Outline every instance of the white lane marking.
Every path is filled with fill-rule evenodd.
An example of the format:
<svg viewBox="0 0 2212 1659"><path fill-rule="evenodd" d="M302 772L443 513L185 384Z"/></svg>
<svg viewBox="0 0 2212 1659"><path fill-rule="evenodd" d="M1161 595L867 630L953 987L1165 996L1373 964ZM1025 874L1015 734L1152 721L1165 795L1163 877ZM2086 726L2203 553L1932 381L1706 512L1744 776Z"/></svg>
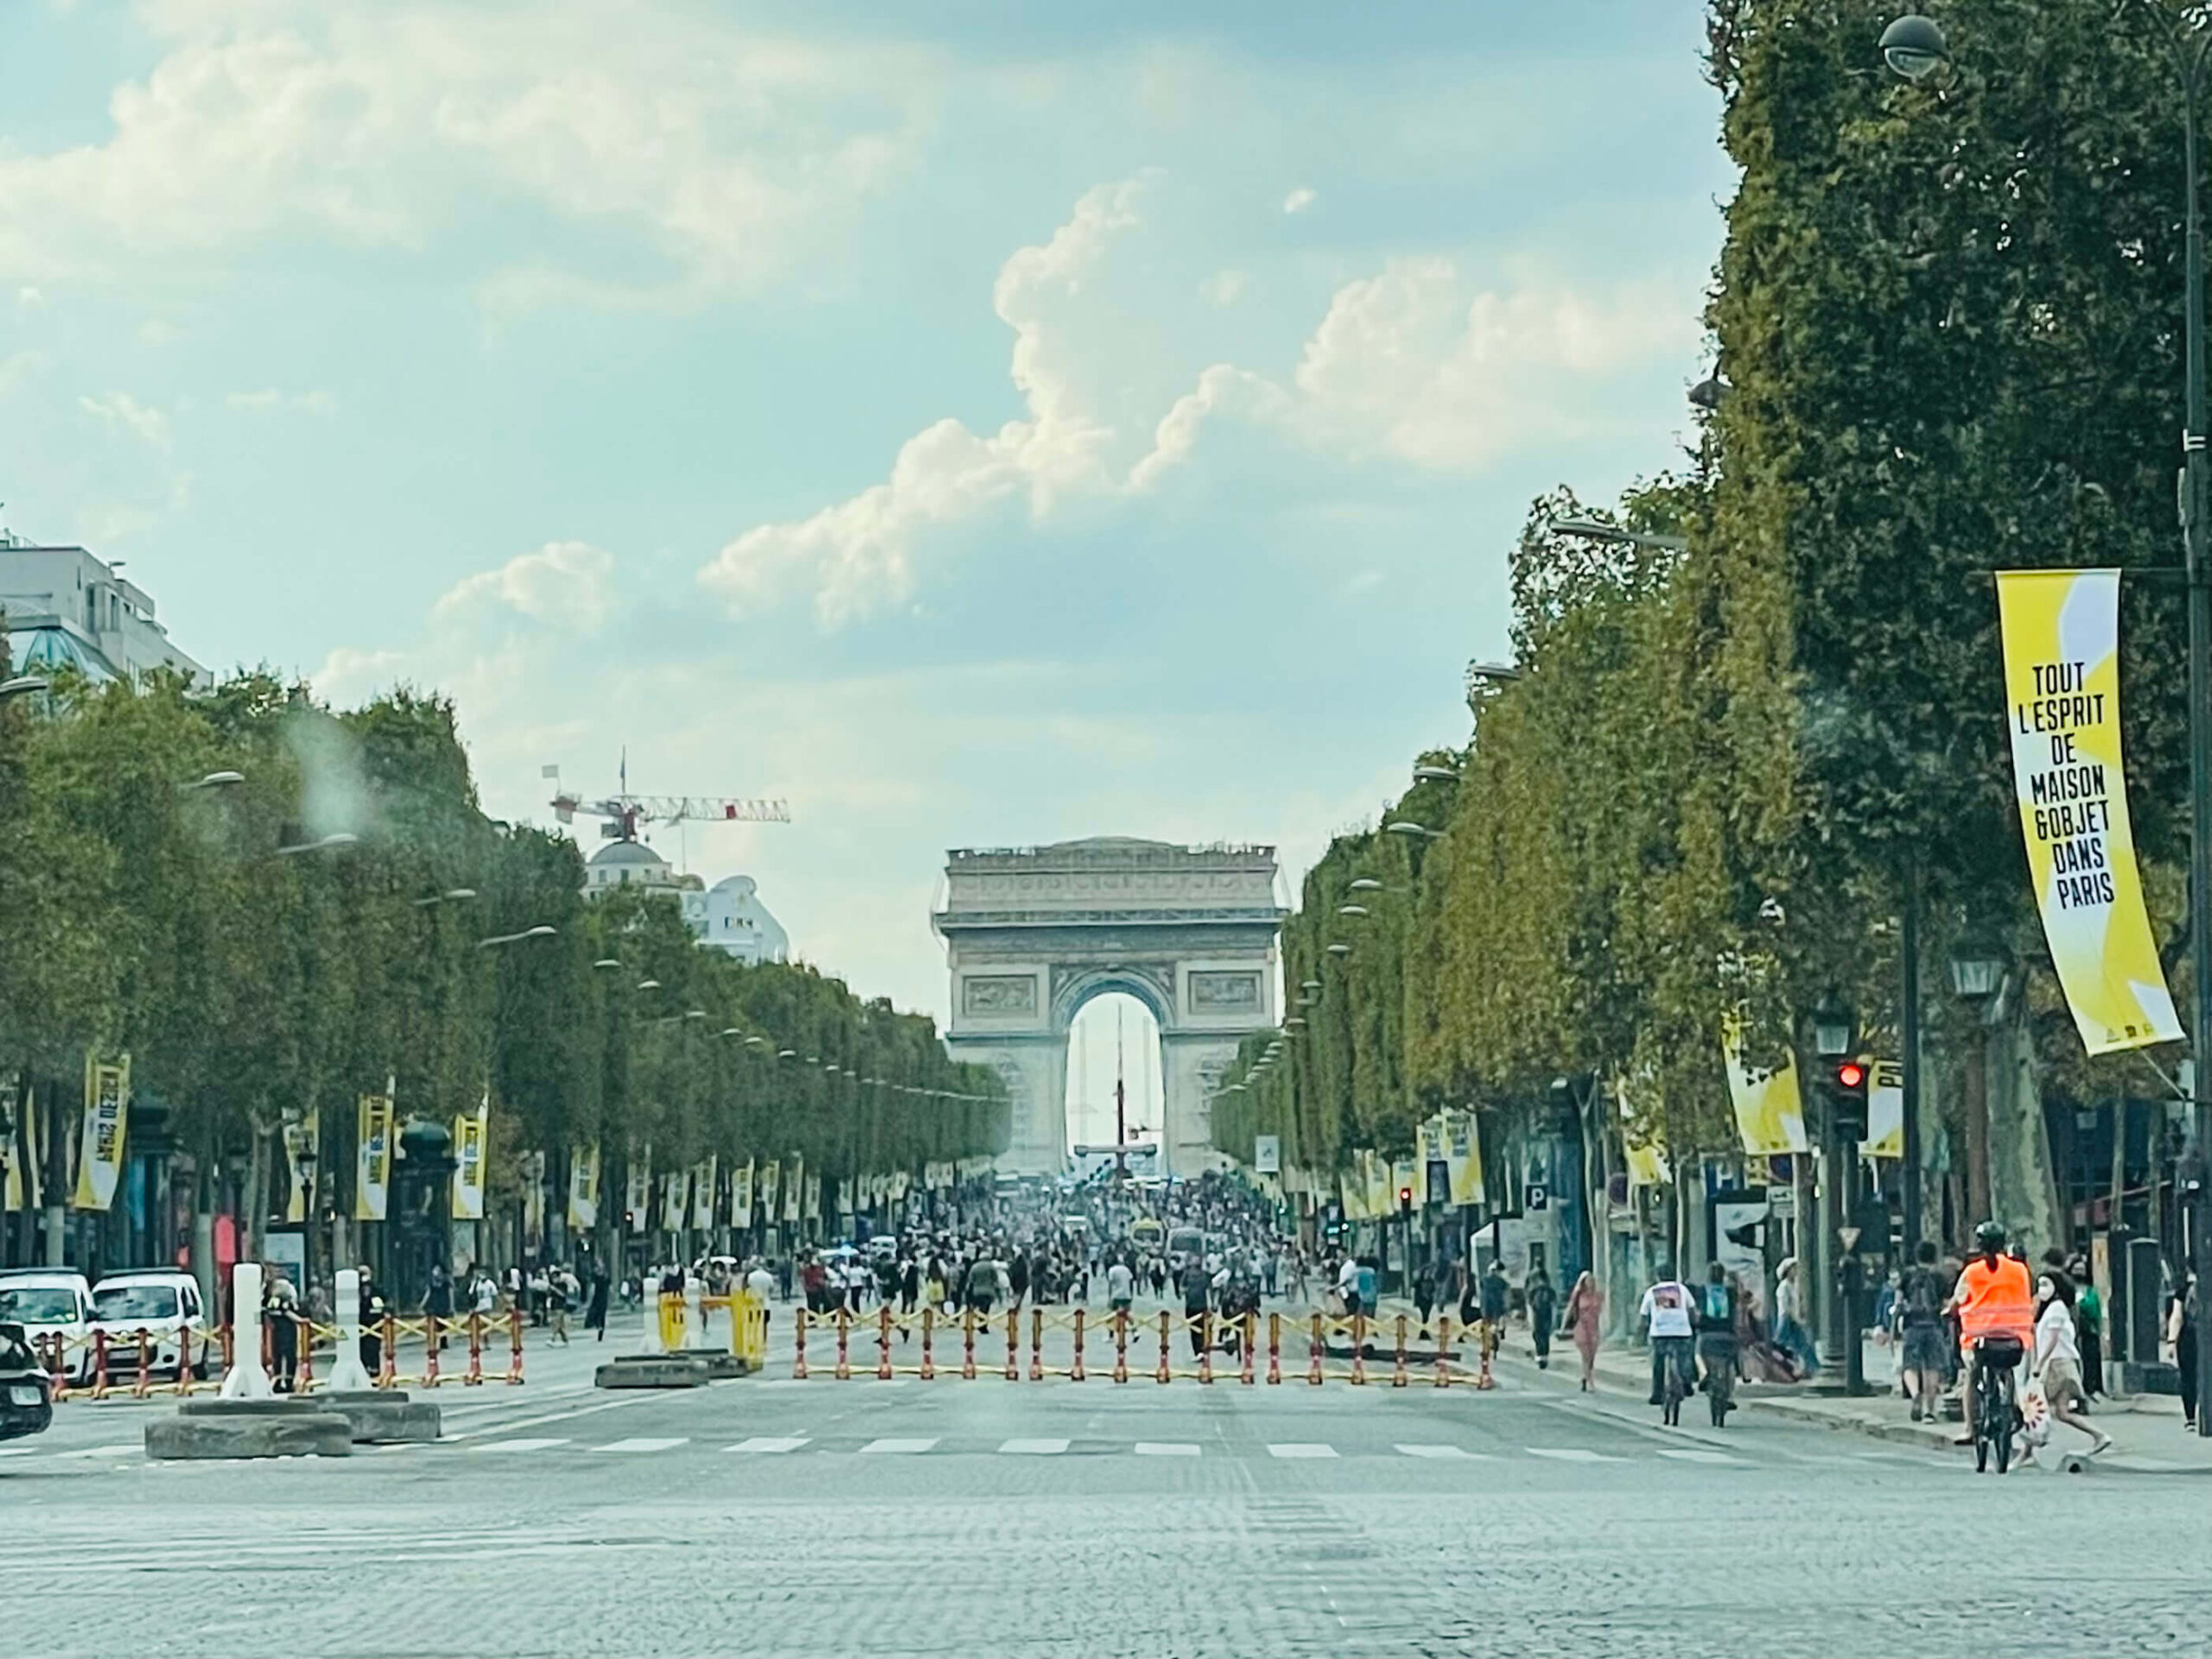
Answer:
<svg viewBox="0 0 2212 1659"><path fill-rule="evenodd" d="M1745 1466L1747 1460L1718 1451L1672 1448L1661 1448L1657 1455L1675 1459L1699 1464Z"/></svg>
<svg viewBox="0 0 2212 1659"><path fill-rule="evenodd" d="M54 1456L62 1458L83 1458L113 1457L142 1453L143 1449L142 1441L77 1448L53 1452Z"/></svg>
<svg viewBox="0 0 2212 1659"><path fill-rule="evenodd" d="M1004 1442L998 1449L1001 1454L1032 1455L1055 1455L1065 1452L1071 1444L1066 1439L1013 1439Z"/></svg>
<svg viewBox="0 0 2212 1659"><path fill-rule="evenodd" d="M874 1440L860 1448L861 1453L916 1454L926 1452L938 1444L937 1437L915 1439L886 1438Z"/></svg>
<svg viewBox="0 0 2212 1659"><path fill-rule="evenodd" d="M1525 1449L1530 1456L1564 1461L1590 1463L1625 1461L1620 1458L1581 1448L1542 1448L1531 1446Z"/></svg>
<svg viewBox="0 0 2212 1659"><path fill-rule="evenodd" d="M1419 1458L1446 1459L1487 1459L1489 1455L1472 1452L1454 1445L1397 1443L1394 1448L1402 1454Z"/></svg>
<svg viewBox="0 0 2212 1659"><path fill-rule="evenodd" d="M0 1446L0 1458L32 1455L44 1449L35 1445Z"/></svg>
<svg viewBox="0 0 2212 1659"><path fill-rule="evenodd" d="M569 1444L566 1438L519 1438L511 1440L486 1442L467 1449L475 1452L528 1452Z"/></svg>
<svg viewBox="0 0 2212 1659"><path fill-rule="evenodd" d="M1287 1459L1333 1459L1338 1456L1332 1446L1317 1443L1270 1443L1267 1449L1273 1458Z"/></svg>
<svg viewBox="0 0 2212 1659"><path fill-rule="evenodd" d="M1167 1443L1139 1441L1134 1445L1133 1451L1136 1456L1179 1456L1196 1457L1201 1454L1201 1446L1196 1443Z"/></svg>
<svg viewBox="0 0 2212 1659"><path fill-rule="evenodd" d="M602 1452L636 1453L653 1452L673 1448L688 1443L689 1437L637 1437L606 1444L591 1449Z"/></svg>
<svg viewBox="0 0 2212 1659"><path fill-rule="evenodd" d="M446 1442L512 1433L516 1430L587 1414L652 1403L664 1397L656 1390L639 1390L615 1398L518 1417L442 1435L441 1440Z"/></svg>
<svg viewBox="0 0 2212 1659"><path fill-rule="evenodd" d="M728 1452L744 1453L786 1453L798 1450L809 1443L809 1437L753 1437L726 1448Z"/></svg>

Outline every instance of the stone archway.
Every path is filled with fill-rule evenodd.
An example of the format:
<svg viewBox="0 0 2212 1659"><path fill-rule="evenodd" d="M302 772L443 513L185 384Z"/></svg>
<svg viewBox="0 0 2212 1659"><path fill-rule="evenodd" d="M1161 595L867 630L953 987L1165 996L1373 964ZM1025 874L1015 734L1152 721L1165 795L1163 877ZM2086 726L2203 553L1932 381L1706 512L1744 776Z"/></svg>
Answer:
<svg viewBox="0 0 2212 1659"><path fill-rule="evenodd" d="M992 1065L1007 1082L1013 1104L1012 1141L999 1162L1007 1173L1055 1173L1067 1162L1065 1106L1070 1029L1077 1009L1095 996L1122 990L1148 1006L1159 1025L1162 1083L1162 1154L1167 1173L1188 1177L1225 1162L1211 1147L1209 1098L1246 1033L1274 1026L1276 940L1286 911L1277 901L1274 849L1261 846L1188 848L1147 841L1102 837L1027 849L957 849L948 855L946 903L932 921L947 948L952 1014L945 1040L956 1058Z"/></svg>

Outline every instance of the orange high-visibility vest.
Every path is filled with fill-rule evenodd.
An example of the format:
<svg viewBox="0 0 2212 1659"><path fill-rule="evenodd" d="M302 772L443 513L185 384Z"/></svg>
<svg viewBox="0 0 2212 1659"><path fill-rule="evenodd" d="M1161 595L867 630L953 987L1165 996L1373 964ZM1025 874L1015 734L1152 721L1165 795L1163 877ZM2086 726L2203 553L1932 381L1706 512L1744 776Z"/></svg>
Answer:
<svg viewBox="0 0 2212 1659"><path fill-rule="evenodd" d="M2000 1255L1993 1265L1979 1256L1969 1262L1962 1273L1956 1310L1961 1322L1961 1348L1970 1347L1984 1336L2002 1333L2017 1337L2025 1347L2032 1348L2035 1320L2031 1280L2026 1264Z"/></svg>

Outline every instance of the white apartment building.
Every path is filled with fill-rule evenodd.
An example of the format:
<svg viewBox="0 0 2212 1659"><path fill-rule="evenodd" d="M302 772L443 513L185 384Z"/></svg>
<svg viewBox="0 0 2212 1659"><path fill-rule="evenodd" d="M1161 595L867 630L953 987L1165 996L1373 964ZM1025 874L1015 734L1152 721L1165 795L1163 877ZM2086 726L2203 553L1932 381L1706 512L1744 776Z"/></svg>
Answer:
<svg viewBox="0 0 2212 1659"><path fill-rule="evenodd" d="M696 874L678 874L654 849L642 842L614 840L601 847L587 862L585 895L590 899L627 886L668 893L678 899L685 921L702 948L717 949L751 965L789 960L788 934L758 897L757 882L745 875L728 876L709 889Z"/></svg>
<svg viewBox="0 0 2212 1659"><path fill-rule="evenodd" d="M73 667L98 683L118 679L135 682L156 667L175 668L204 683L212 677L204 667L175 647L157 620L153 599L117 572L118 568L79 547L35 545L0 531L0 610L4 610L13 673L37 675Z"/></svg>

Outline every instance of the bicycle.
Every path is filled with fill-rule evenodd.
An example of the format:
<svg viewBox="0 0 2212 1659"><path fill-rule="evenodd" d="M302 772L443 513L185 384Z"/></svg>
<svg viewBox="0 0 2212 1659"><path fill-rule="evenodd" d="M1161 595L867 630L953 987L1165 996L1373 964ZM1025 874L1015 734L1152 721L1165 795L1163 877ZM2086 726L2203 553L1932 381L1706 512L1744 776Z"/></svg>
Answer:
<svg viewBox="0 0 2212 1659"><path fill-rule="evenodd" d="M1737 1346L1732 1337L1709 1336L1700 1340L1699 1350L1706 1369L1704 1389L1707 1395L1713 1427L1725 1427L1726 1415L1733 1407L1733 1393L1738 1370Z"/></svg>
<svg viewBox="0 0 2212 1659"><path fill-rule="evenodd" d="M2015 1371L2025 1352L2020 1339L2000 1332L1980 1337L1974 1349L1974 1392L1968 1403L1977 1473L1986 1471L1993 1448L1997 1471L2001 1476L2010 1471L2014 1435L2021 1422L2016 1398Z"/></svg>

